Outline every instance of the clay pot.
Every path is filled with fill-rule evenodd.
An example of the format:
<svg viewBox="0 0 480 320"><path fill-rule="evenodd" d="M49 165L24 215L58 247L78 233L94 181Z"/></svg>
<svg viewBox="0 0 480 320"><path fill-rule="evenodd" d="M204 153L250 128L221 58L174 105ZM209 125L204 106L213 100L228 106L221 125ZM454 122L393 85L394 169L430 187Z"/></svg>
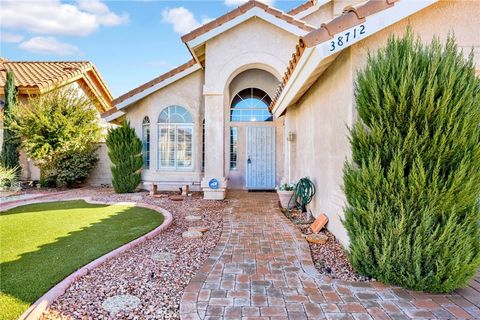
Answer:
<svg viewBox="0 0 480 320"><path fill-rule="evenodd" d="M290 199L293 195L293 191L277 191L282 208L287 209L291 209L293 206L295 202L292 200L291 202ZM289 200L290 202L290 207L288 207L289 203Z"/></svg>

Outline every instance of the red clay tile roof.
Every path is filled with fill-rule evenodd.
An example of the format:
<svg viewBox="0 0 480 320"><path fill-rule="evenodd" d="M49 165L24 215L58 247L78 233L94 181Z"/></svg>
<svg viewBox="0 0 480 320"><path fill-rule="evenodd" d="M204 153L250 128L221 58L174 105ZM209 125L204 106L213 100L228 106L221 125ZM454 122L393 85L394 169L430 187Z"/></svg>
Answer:
<svg viewBox="0 0 480 320"><path fill-rule="evenodd" d="M95 98L94 103L101 111L108 110L111 106L112 96L105 83L92 63L87 61L52 61L48 62L42 61L10 61L4 58L0 58L0 93L2 93L6 80L6 73L9 71L14 73L15 84L19 94L40 94L75 81L79 81L79 84L89 96Z"/></svg>
<svg viewBox="0 0 480 320"><path fill-rule="evenodd" d="M114 106L132 97L161 82L195 65L196 61L192 59L191 60L163 74L152 80L147 82L132 90L120 96L113 100L113 104Z"/></svg>
<svg viewBox="0 0 480 320"><path fill-rule="evenodd" d="M227 22L232 20L239 16L240 16L249 10L255 7L261 8L266 12L274 16L300 28L304 30L309 31L315 30L315 27L312 26L301 20L295 18L290 14L288 14L278 9L269 6L261 2L255 0L251 0L222 16L182 36L182 41L187 42L192 40L222 25Z"/></svg>
<svg viewBox="0 0 480 320"><path fill-rule="evenodd" d="M317 1L318 0L308 0L308 1L288 11L288 14L294 16L316 5Z"/></svg>
<svg viewBox="0 0 480 320"><path fill-rule="evenodd" d="M347 6L341 15L333 19L329 22L323 24L317 29L300 38L295 50L285 72L281 82L271 103L269 109L273 109L284 88L293 72L305 49L305 48L317 46L321 43L333 38L333 35L340 32L353 27L364 22L366 17L378 12L392 7L397 0L370 0L358 6Z"/></svg>
<svg viewBox="0 0 480 320"><path fill-rule="evenodd" d="M93 65L89 61L73 62L49 62L27 61L10 61L3 58L0 61L0 87L5 87L7 70L13 72L15 76L15 86L22 88L37 88L41 91L47 90L72 78L80 75L92 68Z"/></svg>

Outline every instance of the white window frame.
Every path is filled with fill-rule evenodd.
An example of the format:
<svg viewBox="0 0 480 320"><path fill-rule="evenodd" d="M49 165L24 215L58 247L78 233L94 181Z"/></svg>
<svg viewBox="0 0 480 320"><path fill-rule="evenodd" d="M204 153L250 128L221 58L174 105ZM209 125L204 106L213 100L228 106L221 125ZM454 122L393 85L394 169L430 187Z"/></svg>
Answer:
<svg viewBox="0 0 480 320"><path fill-rule="evenodd" d="M151 122L149 117L145 116L143 119L142 124L142 151L144 162L143 169L149 170L151 167L151 136L152 133L151 128ZM148 149L145 149L145 143L148 147ZM146 132L148 129L148 133L147 138L146 136ZM148 157L148 164L147 166L146 160ZM145 138L149 139L146 142L145 140ZM145 121L147 120L148 122Z"/></svg>
<svg viewBox="0 0 480 320"><path fill-rule="evenodd" d="M194 171L195 153L195 135L194 124L182 123L158 123L157 134L157 169L161 171ZM190 129L192 137L192 149L191 147L192 159L190 167L178 167L177 159L177 155L178 135L178 128L183 129ZM162 166L162 160L161 156L160 147L161 130L166 129L168 130L173 128L174 130L174 166Z"/></svg>

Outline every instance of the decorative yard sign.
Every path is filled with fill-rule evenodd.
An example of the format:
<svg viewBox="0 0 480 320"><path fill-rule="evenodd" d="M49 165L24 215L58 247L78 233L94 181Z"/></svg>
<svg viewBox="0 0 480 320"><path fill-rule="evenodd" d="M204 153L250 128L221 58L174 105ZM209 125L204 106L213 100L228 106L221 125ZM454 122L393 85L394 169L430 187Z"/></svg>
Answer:
<svg viewBox="0 0 480 320"><path fill-rule="evenodd" d="M219 187L219 183L217 179L214 178L209 181L209 186L210 188L215 190L216 189Z"/></svg>

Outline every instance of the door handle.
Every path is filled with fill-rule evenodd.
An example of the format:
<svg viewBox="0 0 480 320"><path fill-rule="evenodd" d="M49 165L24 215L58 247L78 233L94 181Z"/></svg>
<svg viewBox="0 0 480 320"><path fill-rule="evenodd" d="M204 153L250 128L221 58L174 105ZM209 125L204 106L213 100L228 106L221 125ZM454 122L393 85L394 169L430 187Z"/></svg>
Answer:
<svg viewBox="0 0 480 320"><path fill-rule="evenodd" d="M251 160L249 155L248 157L247 162L247 164L251 164Z"/></svg>

